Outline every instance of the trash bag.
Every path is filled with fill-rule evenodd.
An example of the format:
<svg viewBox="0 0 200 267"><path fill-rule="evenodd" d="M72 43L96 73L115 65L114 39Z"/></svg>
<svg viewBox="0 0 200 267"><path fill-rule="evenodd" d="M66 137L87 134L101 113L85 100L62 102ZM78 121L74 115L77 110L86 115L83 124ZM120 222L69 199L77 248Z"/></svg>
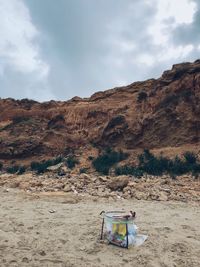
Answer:
<svg viewBox="0 0 200 267"><path fill-rule="evenodd" d="M103 220L102 227L101 240L103 237L103 233L104 223L105 225L105 236L109 243L116 245L121 247L128 248L129 245L133 245L138 246L142 244L147 239L147 235L138 235L137 232L138 229L134 222L135 217L135 213L132 212L132 211L128 214L123 211L114 211L110 212L103 212Z"/></svg>

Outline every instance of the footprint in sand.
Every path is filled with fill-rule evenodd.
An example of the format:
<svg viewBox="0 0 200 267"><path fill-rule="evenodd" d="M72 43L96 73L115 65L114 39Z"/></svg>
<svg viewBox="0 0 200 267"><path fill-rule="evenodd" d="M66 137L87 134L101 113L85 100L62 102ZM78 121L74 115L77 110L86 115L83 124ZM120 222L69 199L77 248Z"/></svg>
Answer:
<svg viewBox="0 0 200 267"><path fill-rule="evenodd" d="M176 252L178 254L184 254L188 252L188 246L186 244L182 243L176 243L172 244L172 246L170 248L171 253L172 252Z"/></svg>
<svg viewBox="0 0 200 267"><path fill-rule="evenodd" d="M196 230L189 225L181 225L181 227L185 230L189 230L194 231Z"/></svg>

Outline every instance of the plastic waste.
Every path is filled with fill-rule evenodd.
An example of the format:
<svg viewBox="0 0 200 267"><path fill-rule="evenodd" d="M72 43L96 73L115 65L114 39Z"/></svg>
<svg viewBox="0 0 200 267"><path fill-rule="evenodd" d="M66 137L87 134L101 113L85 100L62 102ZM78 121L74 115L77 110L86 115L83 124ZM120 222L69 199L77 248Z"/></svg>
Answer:
<svg viewBox="0 0 200 267"><path fill-rule="evenodd" d="M105 227L106 232L105 234L107 239L110 243L123 247L127 247L127 249L129 245L138 246L142 245L148 237L147 235L142 235L137 233L138 229L137 225L133 222L135 215L133 217L131 212L128 216L121 211L119 212L108 212L104 213Z"/></svg>
<svg viewBox="0 0 200 267"><path fill-rule="evenodd" d="M136 235L133 245L138 246L142 245L147 239L149 237L146 235L145 235L140 234Z"/></svg>

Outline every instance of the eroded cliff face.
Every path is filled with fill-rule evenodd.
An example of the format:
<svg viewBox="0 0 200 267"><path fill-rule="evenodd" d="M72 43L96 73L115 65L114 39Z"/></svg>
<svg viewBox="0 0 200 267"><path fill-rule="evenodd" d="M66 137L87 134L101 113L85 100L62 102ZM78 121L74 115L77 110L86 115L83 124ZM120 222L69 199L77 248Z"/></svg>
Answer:
<svg viewBox="0 0 200 267"><path fill-rule="evenodd" d="M188 145L189 144L199 145L200 129L200 59L192 63L185 63L174 65L171 70L165 71L159 79L152 79L142 82L136 82L127 86L111 89L104 92L100 92L96 93L87 99L83 99L76 97L68 101L62 102L53 101L42 103L25 99L21 100L5 99L0 99L0 159L8 160L21 159L30 159L36 156L45 156L49 157L67 153L72 149L76 149L87 150L91 147L97 147L101 149L108 146L119 149L128 149L132 150L140 148L158 149L168 147Z"/></svg>

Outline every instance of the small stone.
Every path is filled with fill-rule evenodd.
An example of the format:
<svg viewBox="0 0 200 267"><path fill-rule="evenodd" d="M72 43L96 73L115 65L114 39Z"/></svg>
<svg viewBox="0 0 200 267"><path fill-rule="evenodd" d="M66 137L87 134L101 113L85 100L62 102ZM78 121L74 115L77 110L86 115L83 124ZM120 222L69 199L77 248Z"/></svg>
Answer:
<svg viewBox="0 0 200 267"><path fill-rule="evenodd" d="M2 191L6 193L10 191L9 189L5 189L6 190Z"/></svg>
<svg viewBox="0 0 200 267"><path fill-rule="evenodd" d="M68 192L72 191L71 187L67 184L66 184L63 189L64 192Z"/></svg>
<svg viewBox="0 0 200 267"><path fill-rule="evenodd" d="M167 195L163 192L160 192L160 194L158 198L158 200L163 201L167 201L168 199Z"/></svg>
<svg viewBox="0 0 200 267"><path fill-rule="evenodd" d="M46 254L47 253L43 250L44 251L40 251L39 253L41 256L45 256Z"/></svg>
<svg viewBox="0 0 200 267"><path fill-rule="evenodd" d="M49 213L55 213L56 211L52 209L53 210L49 210Z"/></svg>
<svg viewBox="0 0 200 267"><path fill-rule="evenodd" d="M98 177L101 182L107 182L108 178L107 180L107 176L100 176Z"/></svg>

